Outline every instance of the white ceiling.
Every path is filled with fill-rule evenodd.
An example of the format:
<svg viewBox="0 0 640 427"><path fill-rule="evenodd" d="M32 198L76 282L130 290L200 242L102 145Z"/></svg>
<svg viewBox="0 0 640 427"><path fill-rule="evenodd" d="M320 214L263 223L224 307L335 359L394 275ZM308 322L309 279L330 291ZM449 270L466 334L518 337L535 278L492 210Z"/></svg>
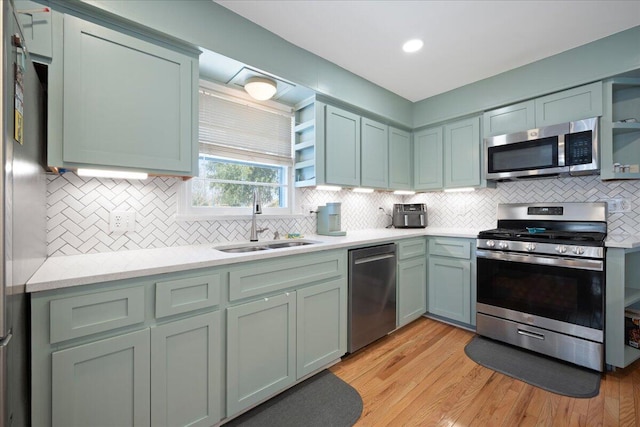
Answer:
<svg viewBox="0 0 640 427"><path fill-rule="evenodd" d="M285 0L215 0L221 5L291 42L411 101L417 101L483 79L616 33L640 24L640 1L590 0L545 0L399 1ZM426 45L417 54L405 54L400 47L409 38L422 38Z"/></svg>

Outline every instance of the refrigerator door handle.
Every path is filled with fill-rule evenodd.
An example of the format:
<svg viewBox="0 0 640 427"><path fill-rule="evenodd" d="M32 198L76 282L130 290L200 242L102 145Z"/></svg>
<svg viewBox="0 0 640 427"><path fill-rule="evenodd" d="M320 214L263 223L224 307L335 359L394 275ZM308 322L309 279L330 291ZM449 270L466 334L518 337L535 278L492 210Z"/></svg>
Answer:
<svg viewBox="0 0 640 427"><path fill-rule="evenodd" d="M12 334L10 330L9 333L4 337L0 339L0 348L5 347L7 346L12 338Z"/></svg>

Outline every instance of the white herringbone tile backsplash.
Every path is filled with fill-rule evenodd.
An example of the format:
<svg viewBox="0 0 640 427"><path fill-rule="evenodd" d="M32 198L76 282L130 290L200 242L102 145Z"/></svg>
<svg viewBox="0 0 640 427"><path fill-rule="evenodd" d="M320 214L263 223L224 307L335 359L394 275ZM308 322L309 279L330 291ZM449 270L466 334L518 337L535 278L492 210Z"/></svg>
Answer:
<svg viewBox="0 0 640 427"><path fill-rule="evenodd" d="M141 181L82 178L70 172L60 175L49 175L47 187L47 225L48 255L54 256L244 240L249 239L250 221L246 219L236 220L180 221L175 220L178 188L184 183L177 178L159 177ZM390 213L394 203L427 203L429 225L438 227L493 228L496 222L495 216L497 203L536 202L592 201L620 198L628 200L631 205L631 212L609 214L609 232L640 233L640 181L601 182L597 176L590 177L550 179L499 183L497 189L483 189L470 193L425 193L405 198L384 192L365 194L343 191L336 193L305 189L296 189L296 212L306 215L283 219L260 219L260 227L269 227L268 240L276 229L281 235L288 232L315 233L316 225L315 215L307 213L328 202L342 202L342 229L347 230L382 228L390 224L390 219L379 207ZM136 211L136 231L122 234L109 233L109 213L115 211Z"/></svg>

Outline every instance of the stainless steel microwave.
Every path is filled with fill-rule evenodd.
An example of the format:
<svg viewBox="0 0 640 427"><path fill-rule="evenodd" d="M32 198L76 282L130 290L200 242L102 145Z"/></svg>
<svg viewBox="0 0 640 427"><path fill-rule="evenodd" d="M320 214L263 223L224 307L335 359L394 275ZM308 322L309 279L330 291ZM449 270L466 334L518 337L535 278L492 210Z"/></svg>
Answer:
<svg viewBox="0 0 640 427"><path fill-rule="evenodd" d="M598 140L598 117L538 128L516 133L496 136L484 139L484 172L486 180L507 180L515 178L529 178L548 176L585 175L599 173Z"/></svg>

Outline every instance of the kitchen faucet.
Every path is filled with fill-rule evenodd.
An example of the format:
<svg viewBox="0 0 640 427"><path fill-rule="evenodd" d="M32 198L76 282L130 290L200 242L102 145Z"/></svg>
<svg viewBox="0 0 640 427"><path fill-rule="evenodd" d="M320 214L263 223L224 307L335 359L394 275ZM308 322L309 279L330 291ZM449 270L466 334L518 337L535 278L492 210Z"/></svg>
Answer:
<svg viewBox="0 0 640 427"><path fill-rule="evenodd" d="M255 188L253 194L252 220L250 235L250 242L258 242L258 235L265 231L269 228L258 229L256 225L256 214L262 214L262 210L261 206L262 204L260 194L257 188Z"/></svg>

